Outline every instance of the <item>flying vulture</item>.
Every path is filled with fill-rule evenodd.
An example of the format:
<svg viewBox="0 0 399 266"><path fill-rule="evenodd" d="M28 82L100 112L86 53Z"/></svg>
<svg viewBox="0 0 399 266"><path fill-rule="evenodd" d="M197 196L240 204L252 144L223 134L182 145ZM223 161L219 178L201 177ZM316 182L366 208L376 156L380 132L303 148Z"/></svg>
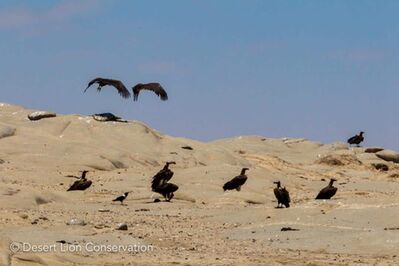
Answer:
<svg viewBox="0 0 399 266"><path fill-rule="evenodd" d="M335 195L337 191L337 188L333 186L333 184L336 180L337 179L332 178L327 186L320 191L316 198L317 199L329 199Z"/></svg>
<svg viewBox="0 0 399 266"><path fill-rule="evenodd" d="M240 175L235 177L226 183L224 184L223 189L224 191L228 190L232 190L237 189L235 190L240 191L242 185L244 185L248 177L245 174L246 171L250 169L248 168L242 168Z"/></svg>
<svg viewBox="0 0 399 266"><path fill-rule="evenodd" d="M152 91L164 101L168 100L168 97L167 93L159 83L149 83L145 84L139 83L132 88L133 92L133 97L134 101L137 101L138 99L139 94L141 90L148 90Z"/></svg>
<svg viewBox="0 0 399 266"><path fill-rule="evenodd" d="M115 87L120 95L124 98L129 98L131 95L127 88L124 85L121 81L112 79L98 78L96 78L89 82L87 88L83 91L86 92L89 87L95 83L99 84L98 85L97 90L100 92L103 86L107 86L107 85Z"/></svg>
<svg viewBox="0 0 399 266"><path fill-rule="evenodd" d="M359 148L359 145L362 141L363 143L364 138L363 136L364 132L362 130L359 134L352 137L347 140L347 143L350 145L356 144Z"/></svg>
<svg viewBox="0 0 399 266"><path fill-rule="evenodd" d="M86 175L88 171L86 170L82 172L82 174L81 178L73 183L67 191L81 190L85 190L91 186L92 185L92 181L86 179Z"/></svg>
<svg viewBox="0 0 399 266"><path fill-rule="evenodd" d="M169 180L173 177L174 173L169 169L169 165L173 164L177 164L176 163L172 161L170 162L166 162L165 166L152 178L152 182L151 187L153 192L156 192L162 195L167 200L165 201L170 201L173 197L175 195L172 193L178 190L178 186L172 183L168 183Z"/></svg>
<svg viewBox="0 0 399 266"><path fill-rule="evenodd" d="M129 193L130 192L125 192L124 194L112 200L115 202L116 201L122 202L121 203L123 206L123 202L127 197Z"/></svg>
<svg viewBox="0 0 399 266"><path fill-rule="evenodd" d="M281 187L281 183L282 182L278 181L273 183L277 185L277 186L278 187L274 188L274 193L276 198L278 202L277 208L282 208L282 204L283 205L287 208L291 207L290 206L290 198L289 193L286 189L285 187Z"/></svg>

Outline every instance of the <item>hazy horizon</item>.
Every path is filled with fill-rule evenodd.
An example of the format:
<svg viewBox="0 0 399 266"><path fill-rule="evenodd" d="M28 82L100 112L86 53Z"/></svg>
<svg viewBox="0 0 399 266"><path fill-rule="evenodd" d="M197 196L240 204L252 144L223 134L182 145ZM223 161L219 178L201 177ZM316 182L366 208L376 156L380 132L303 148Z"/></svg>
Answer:
<svg viewBox="0 0 399 266"><path fill-rule="evenodd" d="M0 26L2 59L0 63L1 102L66 114L87 114L110 112L128 119L139 120L166 134L206 141L242 135L259 135L269 137L298 137L328 143L345 140L362 130L366 132L364 146L379 146L399 150L398 125L389 120L390 115L397 113L396 99L399 95L397 88L399 81L396 72L399 67L398 48L399 41L397 16L399 11L399 1L336 1L332 2L310 1L136 1L49 1L32 2L7 0L0 3ZM83 94L88 82L98 76L121 79L129 89L138 82L160 82L169 93L169 101L163 102L149 92L141 93L138 102L122 99L112 88L104 87L100 94L93 87Z"/></svg>

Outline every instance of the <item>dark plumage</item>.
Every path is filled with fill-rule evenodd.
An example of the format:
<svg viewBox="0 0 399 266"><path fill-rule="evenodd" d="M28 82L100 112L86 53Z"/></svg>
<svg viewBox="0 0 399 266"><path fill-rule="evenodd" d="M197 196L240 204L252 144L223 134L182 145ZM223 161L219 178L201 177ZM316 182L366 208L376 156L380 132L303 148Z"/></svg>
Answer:
<svg viewBox="0 0 399 266"><path fill-rule="evenodd" d="M276 189L275 187L274 189L274 193L276 198L278 202L277 208L279 208L283 205L287 208L291 207L290 206L290 198L289 193L286 189L285 187L281 187L281 185L280 181L278 181L273 183L277 185Z"/></svg>
<svg viewBox="0 0 399 266"><path fill-rule="evenodd" d="M320 191L316 198L317 199L329 199L335 195L337 191L337 188L333 186L333 184L336 180L337 179L332 178L327 186Z"/></svg>
<svg viewBox="0 0 399 266"><path fill-rule="evenodd" d="M86 178L86 174L89 172L85 170L85 171L82 172L82 174L81 178L73 183L67 191L81 190L85 190L91 186L92 182L91 180L87 180Z"/></svg>
<svg viewBox="0 0 399 266"><path fill-rule="evenodd" d="M130 192L125 192L124 194L112 200L115 202L116 201L122 202L121 203L123 206L123 202L127 197L129 193Z"/></svg>
<svg viewBox="0 0 399 266"><path fill-rule="evenodd" d="M363 142L364 138L363 136L364 132L363 131L359 133L359 134L352 137L347 140L347 143L351 145L356 144L358 147L360 143Z"/></svg>
<svg viewBox="0 0 399 266"><path fill-rule="evenodd" d="M248 177L245 175L245 171L250 170L247 168L242 168L240 175L237 176L232 179L224 184L223 189L224 191L228 190L232 190L237 189L235 190L240 191L242 185L244 185Z"/></svg>
<svg viewBox="0 0 399 266"><path fill-rule="evenodd" d="M97 121L104 122L111 121L118 122L122 122L126 123L129 122L125 120L121 120L123 119L111 113L98 113L100 114L96 114L92 115L93 119Z"/></svg>
<svg viewBox="0 0 399 266"><path fill-rule="evenodd" d="M168 97L167 93L159 83L149 83L145 84L139 83L132 88L133 92L134 101L137 101L138 99L139 94L141 90L148 90L152 91L164 101L168 99Z"/></svg>
<svg viewBox="0 0 399 266"><path fill-rule="evenodd" d="M179 187L176 185L172 183L168 183L169 180L173 177L174 173L169 169L169 165L172 164L176 164L176 163L172 161L173 162L167 162L164 167L164 168L159 171L152 179L152 182L151 187L153 192L156 192L162 195L166 200L166 201L170 201L174 196L173 192L177 191Z"/></svg>
<svg viewBox="0 0 399 266"><path fill-rule="evenodd" d="M106 85L112 86L117 89L118 93L124 98L129 98L131 95L129 91L124 85L121 81L112 79L100 78L96 78L89 82L87 87L84 91L84 92L92 85L96 83L98 84L97 90L100 92L103 86L108 86Z"/></svg>
<svg viewBox="0 0 399 266"><path fill-rule="evenodd" d="M170 162L166 162L165 166L152 178L152 185L151 185L153 192L155 188L166 183L173 177L174 173L173 171L169 169L169 165L173 164L177 164L173 161Z"/></svg>
<svg viewBox="0 0 399 266"><path fill-rule="evenodd" d="M164 197L166 201L170 201L174 196L174 194L173 192L177 191L179 187L176 185L172 183L165 183L163 184L158 186L153 189L153 191L158 193L162 195Z"/></svg>

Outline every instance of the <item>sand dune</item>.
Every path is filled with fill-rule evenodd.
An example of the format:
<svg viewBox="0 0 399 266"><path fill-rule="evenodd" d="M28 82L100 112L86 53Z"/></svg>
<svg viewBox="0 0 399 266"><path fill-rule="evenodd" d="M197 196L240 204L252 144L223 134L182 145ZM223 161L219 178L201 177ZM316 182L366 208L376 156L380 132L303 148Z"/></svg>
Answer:
<svg viewBox="0 0 399 266"><path fill-rule="evenodd" d="M324 144L303 139L273 139L262 136L244 136L205 143L193 140L168 136L136 121L125 123L95 121L91 116L64 115L31 122L26 116L35 111L8 104L0 104L0 265L167 265L171 264L240 265L344 265L352 264L389 265L399 264L399 224L397 217L399 210L399 169L397 164L380 159L373 153L366 153L364 148L349 148L343 143ZM160 196L152 193L149 185L151 178L166 162L172 160L178 163L171 167L175 173L172 181L180 187L171 203L164 202L154 203L153 199ZM292 200L292 207L288 209L274 209L277 205L272 190L277 179L289 190ZM140 245L154 248L144 252L118 251L93 252L85 249L88 242L96 246L106 245L119 246ZM239 173L242 167L249 167L248 180L240 192L235 191L223 192L222 187L224 183ZM87 191L65 192L74 180L66 175L79 175L80 170L89 170L88 178L94 183ZM337 179L338 194L331 201L315 201L314 197L332 176ZM10 243L38 245L56 245L56 250L48 252L10 251ZM110 200L125 191L132 191L123 206ZM85 247L82 251L62 251L58 241L65 241L67 247ZM86 225L66 225L73 218L84 221ZM118 223L127 223L128 231L116 230ZM300 231L280 232L281 227L292 227ZM375 164L385 164L388 171L377 170ZM190 146L192 150L181 147Z"/></svg>

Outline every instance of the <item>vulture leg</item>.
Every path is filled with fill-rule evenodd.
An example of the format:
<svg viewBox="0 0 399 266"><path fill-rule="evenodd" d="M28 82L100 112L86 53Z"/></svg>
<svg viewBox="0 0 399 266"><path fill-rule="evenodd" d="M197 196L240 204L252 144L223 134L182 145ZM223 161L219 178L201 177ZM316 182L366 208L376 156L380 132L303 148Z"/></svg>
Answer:
<svg viewBox="0 0 399 266"><path fill-rule="evenodd" d="M240 186L235 189L238 191L242 190L241 189L241 186Z"/></svg>
<svg viewBox="0 0 399 266"><path fill-rule="evenodd" d="M173 192L169 194L169 201L174 197L174 193Z"/></svg>

